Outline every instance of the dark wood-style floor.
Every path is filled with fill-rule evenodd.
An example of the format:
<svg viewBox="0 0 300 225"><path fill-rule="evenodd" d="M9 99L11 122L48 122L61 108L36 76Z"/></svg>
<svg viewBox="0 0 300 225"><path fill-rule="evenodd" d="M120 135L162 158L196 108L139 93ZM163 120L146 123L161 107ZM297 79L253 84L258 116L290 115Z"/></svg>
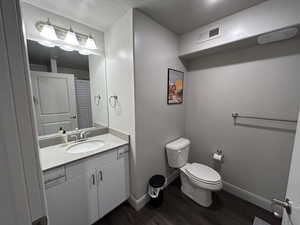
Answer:
<svg viewBox="0 0 300 225"><path fill-rule="evenodd" d="M164 203L158 208L153 208L148 205L141 210L137 212L126 202L121 205L96 223L95 225L252 225L255 216L259 217L272 225L280 225L281 221L277 219L269 212L252 204L242 200L226 192L222 191L214 194L214 202L212 206L208 208L201 207L195 203L190 199L180 192L180 183L179 179L168 186L164 193Z"/></svg>

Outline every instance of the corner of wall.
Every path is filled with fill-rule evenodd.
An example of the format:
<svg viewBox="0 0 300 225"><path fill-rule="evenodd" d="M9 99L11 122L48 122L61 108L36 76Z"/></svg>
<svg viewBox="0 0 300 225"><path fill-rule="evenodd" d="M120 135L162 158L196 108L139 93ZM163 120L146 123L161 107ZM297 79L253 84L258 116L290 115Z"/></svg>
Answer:
<svg viewBox="0 0 300 225"><path fill-rule="evenodd" d="M137 199L132 195L131 194L128 200L128 201L133 208L137 211L141 210L150 200L148 193L146 193L141 197ZM174 170L172 174L169 175L166 179L166 181L165 188L177 178L179 177L179 170Z"/></svg>

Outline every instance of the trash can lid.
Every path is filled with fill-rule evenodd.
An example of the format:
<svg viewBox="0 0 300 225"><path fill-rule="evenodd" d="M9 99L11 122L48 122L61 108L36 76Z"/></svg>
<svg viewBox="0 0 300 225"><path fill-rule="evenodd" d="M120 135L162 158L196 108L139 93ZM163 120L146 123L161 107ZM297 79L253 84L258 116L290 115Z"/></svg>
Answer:
<svg viewBox="0 0 300 225"><path fill-rule="evenodd" d="M163 186L165 183L165 177L161 175L156 175L152 176L149 182L150 185L155 188L159 188Z"/></svg>

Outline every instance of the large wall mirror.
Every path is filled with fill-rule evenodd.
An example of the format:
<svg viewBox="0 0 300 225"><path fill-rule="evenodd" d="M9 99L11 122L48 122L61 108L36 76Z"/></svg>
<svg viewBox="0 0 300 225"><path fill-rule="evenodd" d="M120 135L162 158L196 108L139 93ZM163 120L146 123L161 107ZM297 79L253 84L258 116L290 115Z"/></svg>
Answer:
<svg viewBox="0 0 300 225"><path fill-rule="evenodd" d="M61 129L68 131L93 127L108 127L107 91L105 65L105 57L102 55L83 55L76 51L67 51L55 46L51 47L46 47L35 41L31 40L27 40L29 64L30 64L30 76L31 80L36 121L38 132L40 136L48 135L56 133Z"/></svg>

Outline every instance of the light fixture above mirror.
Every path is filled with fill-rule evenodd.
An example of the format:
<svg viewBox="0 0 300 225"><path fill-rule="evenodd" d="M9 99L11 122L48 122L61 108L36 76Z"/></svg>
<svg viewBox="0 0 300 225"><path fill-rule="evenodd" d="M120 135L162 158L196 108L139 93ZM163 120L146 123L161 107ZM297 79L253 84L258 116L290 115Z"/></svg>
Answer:
<svg viewBox="0 0 300 225"><path fill-rule="evenodd" d="M93 49L93 50L97 49L95 42L91 35L90 35L86 41L85 46L87 49Z"/></svg>
<svg viewBox="0 0 300 225"><path fill-rule="evenodd" d="M72 29L71 27L69 31L68 30L64 40L66 43L71 45L78 46L79 44L78 40L75 33Z"/></svg>
<svg viewBox="0 0 300 225"><path fill-rule="evenodd" d="M49 18L48 20L43 26L40 32L40 35L45 38L51 40L58 40L55 30L53 26L50 22Z"/></svg>
<svg viewBox="0 0 300 225"><path fill-rule="evenodd" d="M89 55L93 53L89 50L97 50L97 47L95 41L91 35L87 35L82 33L76 32L70 26L70 30L63 27L52 24L48 18L47 22L39 21L36 24L36 28L39 32L41 36L48 40L43 40L39 41L40 44L49 47L53 47L57 46L66 51L73 51L75 50L84 55Z"/></svg>

